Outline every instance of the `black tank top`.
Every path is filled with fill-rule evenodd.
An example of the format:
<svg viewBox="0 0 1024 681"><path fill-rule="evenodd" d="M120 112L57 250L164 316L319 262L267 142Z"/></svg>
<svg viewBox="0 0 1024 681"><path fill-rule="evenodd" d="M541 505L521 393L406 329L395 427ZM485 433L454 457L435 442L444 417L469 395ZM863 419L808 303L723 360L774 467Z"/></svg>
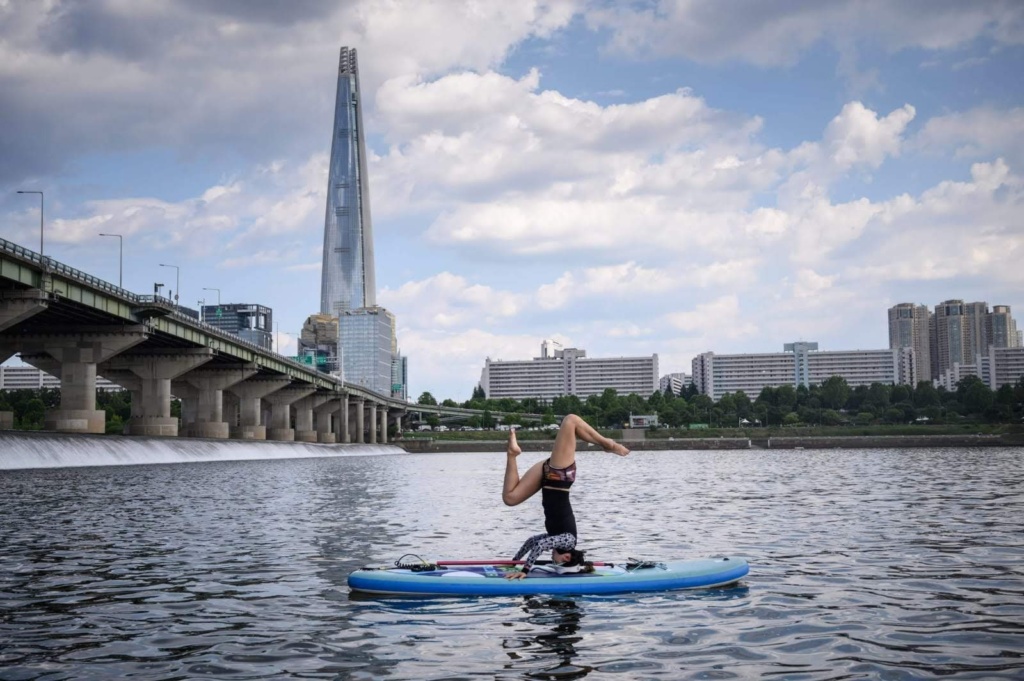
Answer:
<svg viewBox="0 0 1024 681"><path fill-rule="evenodd" d="M542 471L542 503L545 514L545 530L550 535L555 535L567 533L577 536L577 528L575 518L570 501L569 489L575 480L576 472L575 462L564 469L552 468L550 460L545 462Z"/></svg>

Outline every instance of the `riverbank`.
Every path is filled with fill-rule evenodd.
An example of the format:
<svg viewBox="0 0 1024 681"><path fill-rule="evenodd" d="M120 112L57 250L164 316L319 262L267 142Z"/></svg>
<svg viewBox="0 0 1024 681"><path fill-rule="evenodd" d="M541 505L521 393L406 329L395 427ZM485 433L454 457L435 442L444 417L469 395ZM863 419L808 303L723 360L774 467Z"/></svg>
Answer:
<svg viewBox="0 0 1024 681"><path fill-rule="evenodd" d="M955 435L829 436L780 436L764 438L740 438L734 437L625 440L626 444L634 451L689 450L782 449L850 449L933 448L1024 447L1024 435L1018 434L989 435L985 434L959 434ZM391 443L411 453L500 452L506 449L506 440L469 440L430 438L411 438ZM519 439L519 443L524 452L551 451L555 441ZM579 443L577 451L593 449L589 444Z"/></svg>

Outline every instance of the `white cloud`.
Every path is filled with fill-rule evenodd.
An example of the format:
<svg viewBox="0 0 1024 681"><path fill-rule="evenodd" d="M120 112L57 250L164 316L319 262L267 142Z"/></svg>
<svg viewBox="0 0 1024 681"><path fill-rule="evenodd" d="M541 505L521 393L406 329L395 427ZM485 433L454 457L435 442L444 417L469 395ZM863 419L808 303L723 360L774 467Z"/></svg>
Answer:
<svg viewBox="0 0 1024 681"><path fill-rule="evenodd" d="M665 321L685 334L695 336L706 335L713 328L715 337L722 339L734 339L755 334L758 327L741 310L738 296L726 295L707 302L698 304L691 310L669 313L663 316Z"/></svg>
<svg viewBox="0 0 1024 681"><path fill-rule="evenodd" d="M464 277L443 272L420 281L410 281L395 289L385 288L380 291L378 297L382 305L397 312L401 311L402 324L415 328L449 328L474 324L484 325L514 316L520 312L526 300L525 295L496 290L487 286L469 283Z"/></svg>
<svg viewBox="0 0 1024 681"><path fill-rule="evenodd" d="M907 105L880 119L875 112L868 109L860 102L851 102L831 121L825 133L824 141L830 160L838 169L846 169L858 165L865 165L876 168L888 157L900 155L903 131L915 115L915 107Z"/></svg>
<svg viewBox="0 0 1024 681"><path fill-rule="evenodd" d="M983 36L1000 43L1018 45L1024 42L1024 13L1020 4L1009 0L968 3L936 3L892 2L885 0L835 0L825 3L751 3L738 0L698 3L681 0L658 0L653 4L616 4L589 12L586 19L591 26L612 31L611 47L621 52L645 55L679 55L700 62L745 61L763 66L791 65L804 52L824 40L841 47L869 37L891 51L912 47L936 50L953 48Z"/></svg>
<svg viewBox="0 0 1024 681"><path fill-rule="evenodd" d="M994 155L1003 155L1013 159L1018 168L1024 160L1024 108L1019 107L1007 110L1002 110L989 107L979 107L963 112L959 112L931 118L911 142L914 148L927 153L936 153L955 147L957 157L990 157Z"/></svg>

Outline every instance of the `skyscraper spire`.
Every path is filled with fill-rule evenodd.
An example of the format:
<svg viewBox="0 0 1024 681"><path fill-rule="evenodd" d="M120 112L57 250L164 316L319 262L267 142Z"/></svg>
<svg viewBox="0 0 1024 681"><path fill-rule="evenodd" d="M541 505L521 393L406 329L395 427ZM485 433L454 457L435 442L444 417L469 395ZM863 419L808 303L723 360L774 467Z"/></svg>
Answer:
<svg viewBox="0 0 1024 681"><path fill-rule="evenodd" d="M325 221L320 313L338 316L343 311L375 306L376 300L373 241L361 100L359 85L357 55L355 48L342 47L340 53L334 122L330 160Z"/></svg>

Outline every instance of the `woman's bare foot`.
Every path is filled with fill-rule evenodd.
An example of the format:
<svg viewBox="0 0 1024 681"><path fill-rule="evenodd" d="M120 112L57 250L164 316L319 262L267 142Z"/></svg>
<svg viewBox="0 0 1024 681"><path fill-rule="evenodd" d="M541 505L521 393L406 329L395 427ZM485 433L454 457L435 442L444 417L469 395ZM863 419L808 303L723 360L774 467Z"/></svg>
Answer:
<svg viewBox="0 0 1024 681"><path fill-rule="evenodd" d="M516 437L515 429L511 428L509 432L509 437L507 447L507 455L513 457L517 456L522 452L521 448L518 444Z"/></svg>
<svg viewBox="0 0 1024 681"><path fill-rule="evenodd" d="M606 451L616 454L620 456L625 456L629 454L630 450L623 445L619 443L615 442Z"/></svg>

